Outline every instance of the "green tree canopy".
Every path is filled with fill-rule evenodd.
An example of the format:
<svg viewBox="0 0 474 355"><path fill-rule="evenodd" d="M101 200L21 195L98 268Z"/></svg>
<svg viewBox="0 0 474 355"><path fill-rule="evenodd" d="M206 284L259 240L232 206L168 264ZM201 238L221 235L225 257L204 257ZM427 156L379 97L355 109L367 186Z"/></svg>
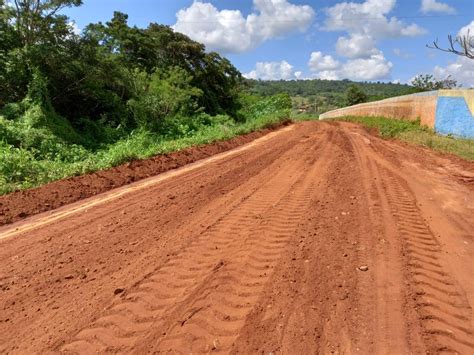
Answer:
<svg viewBox="0 0 474 355"><path fill-rule="evenodd" d="M364 91L358 86L356 85L350 85L347 90L346 93L346 104L349 106L365 102L369 99L368 98Z"/></svg>
<svg viewBox="0 0 474 355"><path fill-rule="evenodd" d="M453 79L449 75L445 80L440 80L436 79L433 75L429 74L420 74L413 79L411 83L418 91L428 91L444 89L451 89L457 87L457 81Z"/></svg>

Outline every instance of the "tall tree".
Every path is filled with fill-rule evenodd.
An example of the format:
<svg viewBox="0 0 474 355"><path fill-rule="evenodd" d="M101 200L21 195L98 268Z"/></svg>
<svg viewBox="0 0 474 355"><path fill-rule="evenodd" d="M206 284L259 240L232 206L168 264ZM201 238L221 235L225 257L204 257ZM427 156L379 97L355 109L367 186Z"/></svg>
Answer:
<svg viewBox="0 0 474 355"><path fill-rule="evenodd" d="M68 34L67 25L66 21L67 17L57 13L67 7L76 7L82 5L82 0L14 0L15 14L15 23L22 42L24 46L30 46L42 41L47 37L51 40L58 36L63 36Z"/></svg>

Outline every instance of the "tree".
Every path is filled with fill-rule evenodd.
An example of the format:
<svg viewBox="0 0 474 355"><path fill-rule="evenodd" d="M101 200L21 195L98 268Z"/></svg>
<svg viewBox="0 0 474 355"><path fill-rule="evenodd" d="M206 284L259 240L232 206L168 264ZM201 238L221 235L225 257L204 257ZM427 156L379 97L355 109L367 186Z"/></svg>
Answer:
<svg viewBox="0 0 474 355"><path fill-rule="evenodd" d="M452 53L457 55L464 56L470 59L474 59L474 35L470 35L470 30L467 30L467 33L464 35L461 34L455 37L448 35L449 48L442 48L438 43L438 39L434 41L432 45L427 45L428 48L437 49L446 52Z"/></svg>
<svg viewBox="0 0 474 355"><path fill-rule="evenodd" d="M353 84L351 85L350 85L346 91L346 104L349 106L361 103L366 102L368 98L364 91L357 85Z"/></svg>
<svg viewBox="0 0 474 355"><path fill-rule="evenodd" d="M437 80L433 75L429 74L419 74L411 81L411 85L415 87L419 91L423 92L424 91L428 91L444 89L452 89L457 87L457 81L453 79L449 76L443 80Z"/></svg>
<svg viewBox="0 0 474 355"><path fill-rule="evenodd" d="M50 40L58 35L63 36L69 33L68 25L66 21L67 17L57 13L67 7L76 7L82 5L82 0L14 0L15 14L15 24L24 46L30 46L39 42L46 37L50 37Z"/></svg>

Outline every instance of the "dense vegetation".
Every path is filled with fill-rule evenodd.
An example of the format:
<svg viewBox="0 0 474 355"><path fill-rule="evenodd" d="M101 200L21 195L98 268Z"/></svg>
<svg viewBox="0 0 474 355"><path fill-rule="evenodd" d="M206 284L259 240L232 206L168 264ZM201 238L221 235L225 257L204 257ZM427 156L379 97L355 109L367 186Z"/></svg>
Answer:
<svg viewBox="0 0 474 355"><path fill-rule="evenodd" d="M247 80L252 87L251 92L261 95L271 95L283 92L287 93L292 97L296 96L307 97L326 94L330 93L335 94L344 94L351 85L357 84L368 96L370 100L376 100L418 92L418 90L409 85L378 82L355 82L348 80L325 80L316 79L312 80L271 81L251 80Z"/></svg>
<svg viewBox="0 0 474 355"><path fill-rule="evenodd" d="M412 121L400 120L378 117L358 117L352 116L334 119L359 123L370 129L376 129L382 138L396 138L408 142L424 146L441 152L454 154L468 160L474 161L474 140L470 139L461 139L448 136L442 136L438 135L431 129L425 126L421 126L419 121Z"/></svg>
<svg viewBox="0 0 474 355"><path fill-rule="evenodd" d="M17 0L11 5L4 0L0 0L0 193L31 187L59 178L114 166L130 159L140 158L190 145L226 138L258 128L288 115L292 104L289 95L281 94L262 98L245 92L245 84L240 73L228 60L213 52L206 52L204 46L165 26L153 23L144 29L128 25L126 14L116 12L109 22L88 25L80 34L75 33L69 19L61 13L62 8L81 5L82 0Z"/></svg>

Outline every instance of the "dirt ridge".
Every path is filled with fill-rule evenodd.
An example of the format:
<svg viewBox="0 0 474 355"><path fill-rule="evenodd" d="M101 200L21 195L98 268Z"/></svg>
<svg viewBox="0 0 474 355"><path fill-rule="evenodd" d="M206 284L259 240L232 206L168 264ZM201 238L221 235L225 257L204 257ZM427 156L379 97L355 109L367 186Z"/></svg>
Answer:
<svg viewBox="0 0 474 355"><path fill-rule="evenodd" d="M60 207L131 183L146 178L181 167L213 155L230 150L250 142L282 127L289 125L292 121L285 121L260 130L232 138L228 140L187 148L176 152L160 155L147 159L133 161L108 169L55 181L37 188L27 190L17 191L0 197L0 226L12 223L30 216L56 209Z"/></svg>

